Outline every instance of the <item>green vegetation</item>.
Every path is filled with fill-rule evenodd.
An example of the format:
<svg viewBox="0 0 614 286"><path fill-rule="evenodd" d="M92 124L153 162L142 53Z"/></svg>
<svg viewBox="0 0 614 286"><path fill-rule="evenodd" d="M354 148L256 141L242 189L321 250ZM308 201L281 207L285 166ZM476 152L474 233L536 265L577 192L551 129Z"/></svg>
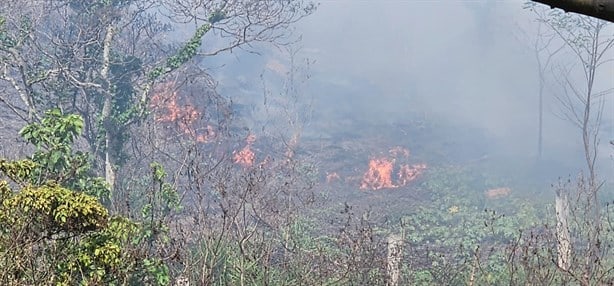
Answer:
<svg viewBox="0 0 614 286"><path fill-rule="evenodd" d="M0 285L181 285L180 281L200 285L614 285L614 202L599 203L611 190L600 182L595 167L600 110L577 122L582 128L589 176L570 179L552 187L552 193L567 200L563 203L525 199L527 193L548 193L542 186L531 186L531 182L513 183L517 178L484 172L517 167L482 165L482 150L463 167L450 158L455 140L467 130L421 119L420 127L399 127L405 137L413 137L428 165L417 169L400 163L410 157L409 151L395 157L397 167L372 173L404 182L384 184L379 190L357 190L362 166L325 174L325 170L341 170L338 154L325 158L328 148L352 157L368 156L369 150L350 141L382 131L367 118L346 132L352 140L332 142L333 149L319 142L303 149L301 134L309 118L296 85L311 77L271 59L268 65L287 77L280 95L265 89L264 106L249 106L250 111L264 110L265 118L256 118L249 130L233 121L232 102L219 96L208 66L200 65L201 56L252 47L259 41L283 45L293 41L286 35L292 24L313 12L315 4L301 1L214 1L194 8L191 0L162 0L30 1L0 1L0 61L3 65L1 103L9 118L24 123L19 135L26 148L8 158L17 145L8 147L0 161ZM585 36L567 38L567 44L579 54L590 44L575 42L592 38ZM603 53L614 45L613 39L587 64L584 69L596 69ZM564 16L561 23L543 22L575 33L577 27ZM170 32L175 26L193 31L184 39L173 43L181 34ZM353 188L351 204L336 188L346 191ZM566 253L561 238L567 231L569 248ZM562 219L559 213L562 204L569 213ZM372 144L379 144L388 135L379 135ZM565 87L577 92L568 79ZM382 208L370 209L376 200ZM298 54L289 47L291 58Z"/></svg>
<svg viewBox="0 0 614 286"><path fill-rule="evenodd" d="M159 257L150 256L142 241L155 241L154 231L159 232L160 227L142 223L120 216L112 215L100 201L109 196L108 188L102 179L91 176L87 154L72 151L72 143L82 130L83 122L79 116L62 114L60 110L50 110L40 123L28 124L20 134L37 148L31 158L14 161L0 160L0 170L7 180L0 181L0 281L3 285L123 285L127 283L138 284L145 282L149 284L166 285L169 281L168 270ZM164 183L161 167L157 166L154 171L154 176L164 190L164 199L174 202L172 192Z"/></svg>
<svg viewBox="0 0 614 286"><path fill-rule="evenodd" d="M399 223L379 224L368 213L357 212L347 204L340 213L335 208L320 210L320 214L338 219L327 230L322 228L322 221L307 208L311 203L285 205L281 202L298 199L311 185L296 184L292 193L269 193L280 186L291 187L286 179L313 173L313 169L301 162L290 168L287 162L269 170L251 170L224 172L226 186L218 190L219 209L187 224L188 217L182 215L181 197L167 180L169 176L159 162L150 163L150 178L143 178L144 197L134 203L141 215L133 218L112 214L102 202L109 200L109 191L103 180L92 175L87 154L74 151L72 147L84 126L80 116L66 115L56 109L47 112L41 122L27 125L19 134L36 148L29 158L17 160L0 160L0 170L5 178L0 183L0 281L5 285L143 285L168 285L174 276L209 285L287 285L310 284L343 285L384 285L387 279L386 239L393 233L400 233L404 243L399 281L415 285L481 285L524 284L557 285L581 281L581 266L564 271L556 266L556 236L548 215L553 209L540 207L540 203L527 201L507 192L504 197L482 198L485 186L477 181L498 181L485 178L476 181L468 168L436 167L427 173L417 189L431 196L403 213L396 214ZM589 230L582 223L583 215L582 192L578 192L578 198L572 206L575 221L570 226L578 247L573 259L580 265L585 253L581 246ZM614 260L604 252L591 279L592 283L610 283ZM597 234L604 243L614 240L611 222L614 218L613 208L607 207L602 214L604 229ZM172 225L169 219L174 217L185 222ZM232 184L234 192L225 192Z"/></svg>

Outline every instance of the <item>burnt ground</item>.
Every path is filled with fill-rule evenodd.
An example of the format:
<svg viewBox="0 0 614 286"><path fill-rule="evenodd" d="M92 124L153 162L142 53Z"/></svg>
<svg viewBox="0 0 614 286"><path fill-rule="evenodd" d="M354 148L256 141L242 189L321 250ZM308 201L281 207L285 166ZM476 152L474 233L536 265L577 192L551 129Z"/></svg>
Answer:
<svg viewBox="0 0 614 286"><path fill-rule="evenodd" d="M342 120L316 126L329 133L321 132L315 136L311 133L302 138L296 154L308 158L318 166L319 182L315 187L315 192L321 195L324 202L319 210L326 209L334 213L339 213L348 205L357 213L369 212L374 220L383 223L396 219L402 214L406 214L421 205L428 204L433 195L422 184L424 178L432 168L444 166L464 166L482 164L488 157L488 146L475 144L475 142L487 142L486 138L467 138L467 130L451 126L437 126L433 123L411 120L404 122L393 122L381 123L357 120ZM374 158L386 158L395 161L392 182L399 187L374 190L360 188L363 176L369 167L369 160ZM398 181L397 175L400 164L426 164L426 170L413 181L403 185ZM402 148L409 151L409 156L391 154L391 149ZM261 142L260 150L266 149L266 142ZM478 134L475 130L470 134Z"/></svg>

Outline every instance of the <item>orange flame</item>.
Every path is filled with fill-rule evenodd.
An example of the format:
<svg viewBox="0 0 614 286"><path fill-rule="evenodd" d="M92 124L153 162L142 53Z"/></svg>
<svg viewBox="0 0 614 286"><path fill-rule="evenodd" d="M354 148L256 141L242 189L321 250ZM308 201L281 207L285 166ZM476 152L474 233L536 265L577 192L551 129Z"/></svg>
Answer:
<svg viewBox="0 0 614 286"><path fill-rule="evenodd" d="M398 146L389 150L389 153L392 159L385 157L376 158L370 160L368 169L363 176L360 188L363 189L368 189L377 190L385 188L395 188L404 186L418 178L423 172L427 168L426 164L413 164L415 165L401 164L396 173L397 177L397 181L393 183L393 175L395 172L395 163L398 158L399 160L409 158L410 154L409 149Z"/></svg>
<svg viewBox="0 0 614 286"><path fill-rule="evenodd" d="M235 152L233 158L235 163L236 163L244 167L251 167L254 163L255 159L255 155L253 151L251 150L250 145L248 145L238 152Z"/></svg>
<svg viewBox="0 0 614 286"><path fill-rule="evenodd" d="M178 125L179 129L188 135L196 139L197 142L207 142L215 138L216 134L212 126L208 124L205 130L205 134L198 134L194 128L196 121L201 117L201 113L193 106L188 104L182 105L178 103L178 94L175 88L175 82L170 81L165 83L162 83L156 87L150 102L150 108L154 111L155 121L159 123L174 123Z"/></svg>
<svg viewBox="0 0 614 286"><path fill-rule="evenodd" d="M295 133L287 143L285 155L287 159L289 159L293 158L295 154L295 150L298 145L299 141L299 135Z"/></svg>
<svg viewBox="0 0 614 286"><path fill-rule="evenodd" d="M497 188L488 190L484 193L487 198L492 199L501 198L510 195L511 191L511 189L506 187L500 187L502 188Z"/></svg>
<svg viewBox="0 0 614 286"><path fill-rule="evenodd" d="M364 174L360 189L371 189L376 190L384 188L393 188L398 187L392 183L392 175L394 163L394 160L389 160L385 158L378 159L374 159L370 160L369 165L368 171Z"/></svg>
<svg viewBox="0 0 614 286"><path fill-rule="evenodd" d="M247 145L252 145L256 140L256 136L254 134L250 134L246 137L246 141Z"/></svg>
<svg viewBox="0 0 614 286"><path fill-rule="evenodd" d="M410 154L409 150L400 146L397 146L389 150L390 155L396 158L397 157L400 155L404 157L409 157L410 155Z"/></svg>
<svg viewBox="0 0 614 286"><path fill-rule="evenodd" d="M402 187L403 186L412 181L422 174L423 170L427 169L426 168L426 164L417 164L410 166L406 164L405 164L400 167L399 173L398 171L399 183Z"/></svg>
<svg viewBox="0 0 614 286"><path fill-rule="evenodd" d="M251 134L247 136L246 141L246 145L243 149L238 152L233 152L233 159L235 163L240 165L244 167L252 167L255 161L255 154L251 149L251 145L255 142L256 138L256 136L252 134Z"/></svg>
<svg viewBox="0 0 614 286"><path fill-rule="evenodd" d="M326 182L330 184L331 183L333 182L341 179L338 173L334 172L329 173L327 172L326 178Z"/></svg>
<svg viewBox="0 0 614 286"><path fill-rule="evenodd" d="M204 143L209 142L215 138L217 134L216 133L213 127L214 126L208 125L205 128L205 134L200 134L196 135L195 132L190 134L190 135L194 136L195 134L196 140L197 142Z"/></svg>

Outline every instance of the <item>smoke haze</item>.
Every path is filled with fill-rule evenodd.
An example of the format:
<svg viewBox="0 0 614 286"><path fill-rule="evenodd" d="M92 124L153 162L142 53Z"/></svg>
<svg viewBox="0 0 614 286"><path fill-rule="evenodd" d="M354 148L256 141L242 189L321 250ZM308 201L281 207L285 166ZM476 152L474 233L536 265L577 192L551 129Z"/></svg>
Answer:
<svg viewBox="0 0 614 286"><path fill-rule="evenodd" d="M429 128L441 128L430 132L441 132L440 140L448 141L449 152L466 152L465 160L487 157L494 164L521 167L532 165L532 172L544 172L548 181L577 172L583 167L580 130L560 117L560 107L553 95L561 89L551 78L546 87L544 110L544 139L542 164L536 167L538 123L538 71L533 46L538 25L532 12L522 8L522 1L357 1L322 1L316 13L300 22L296 32L302 36L295 64L301 64L304 57L314 62L309 67L310 79L302 91L302 95L313 99L313 117L305 133L315 137L326 137L340 129L357 128L364 122L393 129L423 121L440 123ZM261 87L259 74L275 74L275 65L279 75L290 68L289 59L274 51L262 56L235 57L228 66L246 86ZM601 174L607 175L613 173L612 148L607 142L614 138L613 101L609 100L605 106L600 153ZM597 91L614 88L614 64L610 62L602 68L596 86ZM250 102L262 100L262 92L252 92ZM337 122L337 128L327 128L322 122ZM510 167L509 171L527 172ZM244 69L249 60L251 68ZM564 55L573 60L573 55Z"/></svg>

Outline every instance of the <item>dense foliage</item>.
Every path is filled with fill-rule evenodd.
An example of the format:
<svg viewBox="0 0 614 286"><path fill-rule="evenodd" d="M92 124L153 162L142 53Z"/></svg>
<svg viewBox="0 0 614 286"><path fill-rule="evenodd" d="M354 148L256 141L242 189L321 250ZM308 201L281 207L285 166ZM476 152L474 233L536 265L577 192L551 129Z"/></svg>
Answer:
<svg viewBox="0 0 614 286"><path fill-rule="evenodd" d="M138 284L144 282L153 284L166 285L169 281L168 270L161 262L160 257L149 257L143 241L155 239L151 234L153 227L116 215L111 215L101 201L109 195L108 188L102 178L92 177L87 154L73 151L73 142L80 134L83 122L79 116L62 114L60 110L50 110L40 123L31 123L21 130L21 135L36 147L33 155L26 159L12 161L0 160L0 170L5 177L0 183L1 192L0 205L0 280L4 285L122 285L130 282ZM154 171L157 180L161 180L160 169Z"/></svg>

